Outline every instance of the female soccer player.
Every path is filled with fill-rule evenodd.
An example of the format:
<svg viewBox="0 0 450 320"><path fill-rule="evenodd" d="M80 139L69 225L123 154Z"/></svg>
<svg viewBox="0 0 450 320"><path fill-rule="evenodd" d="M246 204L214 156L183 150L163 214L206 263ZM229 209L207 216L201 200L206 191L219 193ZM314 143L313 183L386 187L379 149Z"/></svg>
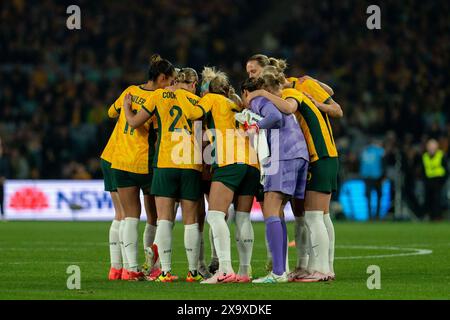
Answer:
<svg viewBox="0 0 450 320"><path fill-rule="evenodd" d="M332 117L342 117L342 111L339 105L330 98L334 93L331 87L325 84L308 76L304 76L299 78L291 77L286 79L282 88L294 88L300 91L309 97L315 96L321 97L324 89L328 93L329 97L328 101L320 101L322 102L318 108ZM302 252L302 256L306 258L298 260L297 269L293 274L304 273L302 265L307 264L307 255L305 252L307 247L306 227L304 218L303 201L297 199L290 202L296 217L295 224L295 235L296 239L295 243L298 252ZM256 54L249 58L246 64L246 70L250 78L260 76L264 68L272 66L279 72L284 72L287 66L285 61L267 56L262 54ZM327 228L330 232L330 237L334 237L334 229L329 216L325 216L325 220L327 224ZM266 268L271 268L271 257L268 250ZM253 92L252 97L260 96L260 92ZM334 245L334 240L329 242Z"/></svg>
<svg viewBox="0 0 450 320"><path fill-rule="evenodd" d="M202 73L202 91L206 93L198 103L198 107L207 115L206 120L208 129L207 133L211 142L209 149L211 158L204 162L212 164L212 180L209 195L209 204L207 220L212 230L213 239L219 260L219 270L211 277L201 283L207 284L213 284L235 282L250 282L251 270L250 264L253 247L254 234L250 219L250 212L259 181L259 169L256 153L250 145L249 140L242 130L242 126L235 119L234 115L243 109L236 103L241 100L235 94L226 74L213 68L205 67ZM230 240L230 234L226 219L226 214L235 196L237 200L236 211L236 223L239 242L238 246L240 261L239 274L235 274L231 263Z"/></svg>
<svg viewBox="0 0 450 320"><path fill-rule="evenodd" d="M157 55L153 55L150 62L148 82L142 85L133 85L127 88L110 108L110 115L118 116L118 128L112 160L112 167L119 195L125 213L123 239L128 268L121 277L125 280L140 280L144 278L144 274L138 270L138 225L141 212L140 189L144 192L146 202L150 201L149 191L152 178L149 163L152 152L148 142L153 138L148 134L154 132L150 128L150 122L138 129L132 128L126 120L125 113L121 111L125 97L131 97L131 107L134 112L138 112L142 106L151 96L154 90L168 86L174 78L174 68L171 63ZM152 224L156 222L156 213L150 204L145 207L152 211L147 213L152 218Z"/></svg>
<svg viewBox="0 0 450 320"><path fill-rule="evenodd" d="M334 261L334 229L329 214L329 208L332 192L337 190L338 156L328 115L325 111L319 110L313 102L298 90L292 88L283 90L283 97L281 98L266 91L255 92L254 95L261 95L269 99L284 113L295 113L307 141L310 158L309 178L306 188L305 204L300 201L294 201L293 207L296 218L296 244L298 255L297 268L290 276L291 280L305 282L326 281L335 277L333 265ZM335 103L327 93L314 81L306 80L307 84L302 90L308 90L308 94L321 104L329 104L326 106L333 115L338 115L342 112L339 105ZM267 72L284 76L279 66L266 67L262 74ZM290 81L285 80L285 84Z"/></svg>
<svg viewBox="0 0 450 320"><path fill-rule="evenodd" d="M200 180L202 168L201 152L195 140L191 121L202 117L203 113L200 109L193 107L200 98L194 94L198 80L197 72L190 68L183 68L178 73L175 79L175 85L168 89L155 91L153 95L143 103L142 108L136 115L130 110L131 98L128 94L124 101L126 118L131 127L137 129L155 115L158 126L158 139L156 147L156 153L153 163L154 171L151 192L155 197L158 216L158 226L155 238L155 243L152 247L153 255L160 257L162 272L154 281L163 282L173 282L171 271L172 231L174 220L174 207L176 200L180 198L185 232L184 242L189 265L189 269L186 281L191 282L203 280L202 276L197 272L200 238L198 220L198 201L201 196ZM179 99L182 95L189 103L181 103Z"/></svg>
<svg viewBox="0 0 450 320"><path fill-rule="evenodd" d="M268 99L261 97L256 97L249 99L249 93L262 88L270 90L273 94L281 96L283 79L272 74L268 74L258 78L251 78L245 81L242 86L243 96L248 107L254 112L265 118L255 123L256 130L269 128L267 137L271 151L270 163L264 166L265 170L264 189L264 201L263 210L266 226L266 233L273 260L273 269L267 276L253 281L255 283L279 283L289 281L286 271L287 237L286 225L281 214L283 205L292 197L300 199L304 198L309 157L306 144L305 138L297 123L295 116L282 114ZM278 129L278 137L275 131L269 129Z"/></svg>
<svg viewBox="0 0 450 320"><path fill-rule="evenodd" d="M210 227L208 234L211 250L211 258L210 263L207 269L203 267L205 265L204 258L203 228L204 218L206 217L205 206L205 201L209 202L209 195L212 177L210 164L204 164L202 174L202 190L204 197L201 202L201 207L199 219L202 223L200 224L201 242L200 256L203 257L199 262L201 266L198 268L202 270L201 274L202 274L206 280L216 273L219 267L219 261L214 243L212 230ZM215 76L215 72L209 72L213 69L206 69L203 75L203 84L201 87L201 97L205 96L209 91L209 83ZM240 253L247 251L249 246L246 246L238 239L241 232L241 228L235 228L235 239L237 243L239 255L243 257L248 257L245 253ZM235 220L236 213L235 210L234 203L231 203L228 209L226 219L228 226ZM247 272L242 270L249 269L246 267L241 268L242 273L239 280L244 280L244 276L250 279L251 275L251 270ZM233 95L233 99L238 106L242 105L242 102L237 95ZM203 150L210 147L211 141L203 141ZM203 137L207 129L207 123L204 123L204 128L202 136ZM245 221L245 219L241 219L241 221Z"/></svg>

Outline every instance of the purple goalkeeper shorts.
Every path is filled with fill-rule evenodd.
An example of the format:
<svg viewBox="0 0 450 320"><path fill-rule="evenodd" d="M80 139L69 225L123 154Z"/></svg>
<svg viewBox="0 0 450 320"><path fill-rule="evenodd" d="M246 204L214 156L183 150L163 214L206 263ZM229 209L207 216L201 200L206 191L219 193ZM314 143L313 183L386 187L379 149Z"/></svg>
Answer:
<svg viewBox="0 0 450 320"><path fill-rule="evenodd" d="M282 160L267 164L264 168L265 177L264 184L264 192L274 191L275 192L279 192L298 199L304 199L305 195L306 181L307 183L308 166L309 162L301 158L290 160ZM271 165L271 169L267 168ZM277 168L278 163L278 170Z"/></svg>

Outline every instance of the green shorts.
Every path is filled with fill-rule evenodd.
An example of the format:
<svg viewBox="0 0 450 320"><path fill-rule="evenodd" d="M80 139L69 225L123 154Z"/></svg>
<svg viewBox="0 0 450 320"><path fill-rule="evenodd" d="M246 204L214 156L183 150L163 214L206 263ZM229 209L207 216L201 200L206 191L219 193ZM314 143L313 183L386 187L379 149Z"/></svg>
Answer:
<svg viewBox="0 0 450 320"><path fill-rule="evenodd" d="M191 169L165 168L154 168L154 171L151 191L152 195L177 199L181 199L195 201L199 200L202 194L201 187L201 172Z"/></svg>
<svg viewBox="0 0 450 320"><path fill-rule="evenodd" d="M213 183L215 181L221 182L235 193L235 195L242 196L248 195L251 196L256 196L258 192L258 188L260 184L260 174L259 170L253 167L246 164L233 164L222 167L216 168L213 173L212 179Z"/></svg>
<svg viewBox="0 0 450 320"><path fill-rule="evenodd" d="M327 158L322 158L312 163L310 163L308 171L308 177L307 181L306 190L320 192L329 194L330 193L337 191L337 178L339 165L339 161L337 157L325 157Z"/></svg>
<svg viewBox="0 0 450 320"><path fill-rule="evenodd" d="M264 202L264 187L261 183L260 185L259 183L257 193L255 197L256 197L256 201L262 203L260 202Z"/></svg>
<svg viewBox="0 0 450 320"><path fill-rule="evenodd" d="M111 163L103 159L101 159L101 169L103 173L104 181L104 190L110 192L115 192L117 191L117 187L114 175L113 173L114 169L111 168Z"/></svg>
<svg viewBox="0 0 450 320"><path fill-rule="evenodd" d="M116 184L117 188L138 187L142 190L144 194L150 194L150 189L152 182L152 173L146 174L139 174L125 171L116 169L112 169L113 171Z"/></svg>

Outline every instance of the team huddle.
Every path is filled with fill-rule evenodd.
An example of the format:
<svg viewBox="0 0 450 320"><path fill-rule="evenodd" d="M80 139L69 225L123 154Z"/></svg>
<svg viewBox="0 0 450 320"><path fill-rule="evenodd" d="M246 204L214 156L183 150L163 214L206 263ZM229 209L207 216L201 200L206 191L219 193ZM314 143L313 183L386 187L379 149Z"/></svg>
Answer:
<svg viewBox="0 0 450 320"><path fill-rule="evenodd" d="M285 61L259 54L248 59L245 67L249 77L241 84L240 95L236 93L225 73L214 68L205 67L200 78L193 68L177 69L167 60L155 55L151 57L147 84L129 86L108 109L108 116L118 121L100 158L106 190L110 192L116 214L109 231L109 241L111 264L109 280L118 280L172 282L178 280L171 267L174 220L179 205L181 209L188 268L186 281L205 284L311 282L334 280L334 229L329 213L331 195L337 188L338 156L329 119L343 117L342 108L332 98L334 92L328 85L309 77L286 77L284 73L287 66ZM255 197L260 202L266 227L267 275L253 280L251 264L254 240L254 234L250 214ZM287 228L284 218L284 208L288 201L295 215L295 242L297 261L295 269L290 273L287 256L288 246ZM147 220L143 237L145 263L141 267L138 261L139 220L141 213L140 191L144 194L144 204ZM236 273L232 266L230 227L231 222L235 223L235 237L239 258L239 269ZM203 229L206 220L209 225L209 239L212 250L212 257L208 267L205 260ZM195 95L200 84L200 96Z"/></svg>

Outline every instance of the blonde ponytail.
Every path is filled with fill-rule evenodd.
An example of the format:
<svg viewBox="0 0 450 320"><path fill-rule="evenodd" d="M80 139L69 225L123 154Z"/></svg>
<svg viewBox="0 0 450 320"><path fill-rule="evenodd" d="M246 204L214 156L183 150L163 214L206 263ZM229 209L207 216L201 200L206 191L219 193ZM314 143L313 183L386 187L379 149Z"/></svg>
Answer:
<svg viewBox="0 0 450 320"><path fill-rule="evenodd" d="M287 67L287 63L286 61L282 59L277 59L272 57L270 58L269 59L269 65L275 67L278 71L283 73L286 69Z"/></svg>
<svg viewBox="0 0 450 320"><path fill-rule="evenodd" d="M213 67L205 67L202 73L202 85L208 84L208 92L214 93L221 94L228 97L229 83L228 77L224 72L217 70Z"/></svg>
<svg viewBox="0 0 450 320"><path fill-rule="evenodd" d="M243 104L242 99L236 93L234 88L230 85L228 89L228 98L239 106L242 106Z"/></svg>
<svg viewBox="0 0 450 320"><path fill-rule="evenodd" d="M226 76L223 72L217 71L216 70L214 67L204 67L203 71L202 72L202 82L210 82L216 77L219 75L223 75L222 74Z"/></svg>
<svg viewBox="0 0 450 320"><path fill-rule="evenodd" d="M198 82L198 75L195 69L189 68L183 68L179 69L175 79L176 82L181 83L189 83Z"/></svg>
<svg viewBox="0 0 450 320"><path fill-rule="evenodd" d="M286 80L284 73L280 71L280 69L274 66L266 66L261 73L261 77L263 77L267 75L271 75L276 78L277 81L283 84Z"/></svg>

